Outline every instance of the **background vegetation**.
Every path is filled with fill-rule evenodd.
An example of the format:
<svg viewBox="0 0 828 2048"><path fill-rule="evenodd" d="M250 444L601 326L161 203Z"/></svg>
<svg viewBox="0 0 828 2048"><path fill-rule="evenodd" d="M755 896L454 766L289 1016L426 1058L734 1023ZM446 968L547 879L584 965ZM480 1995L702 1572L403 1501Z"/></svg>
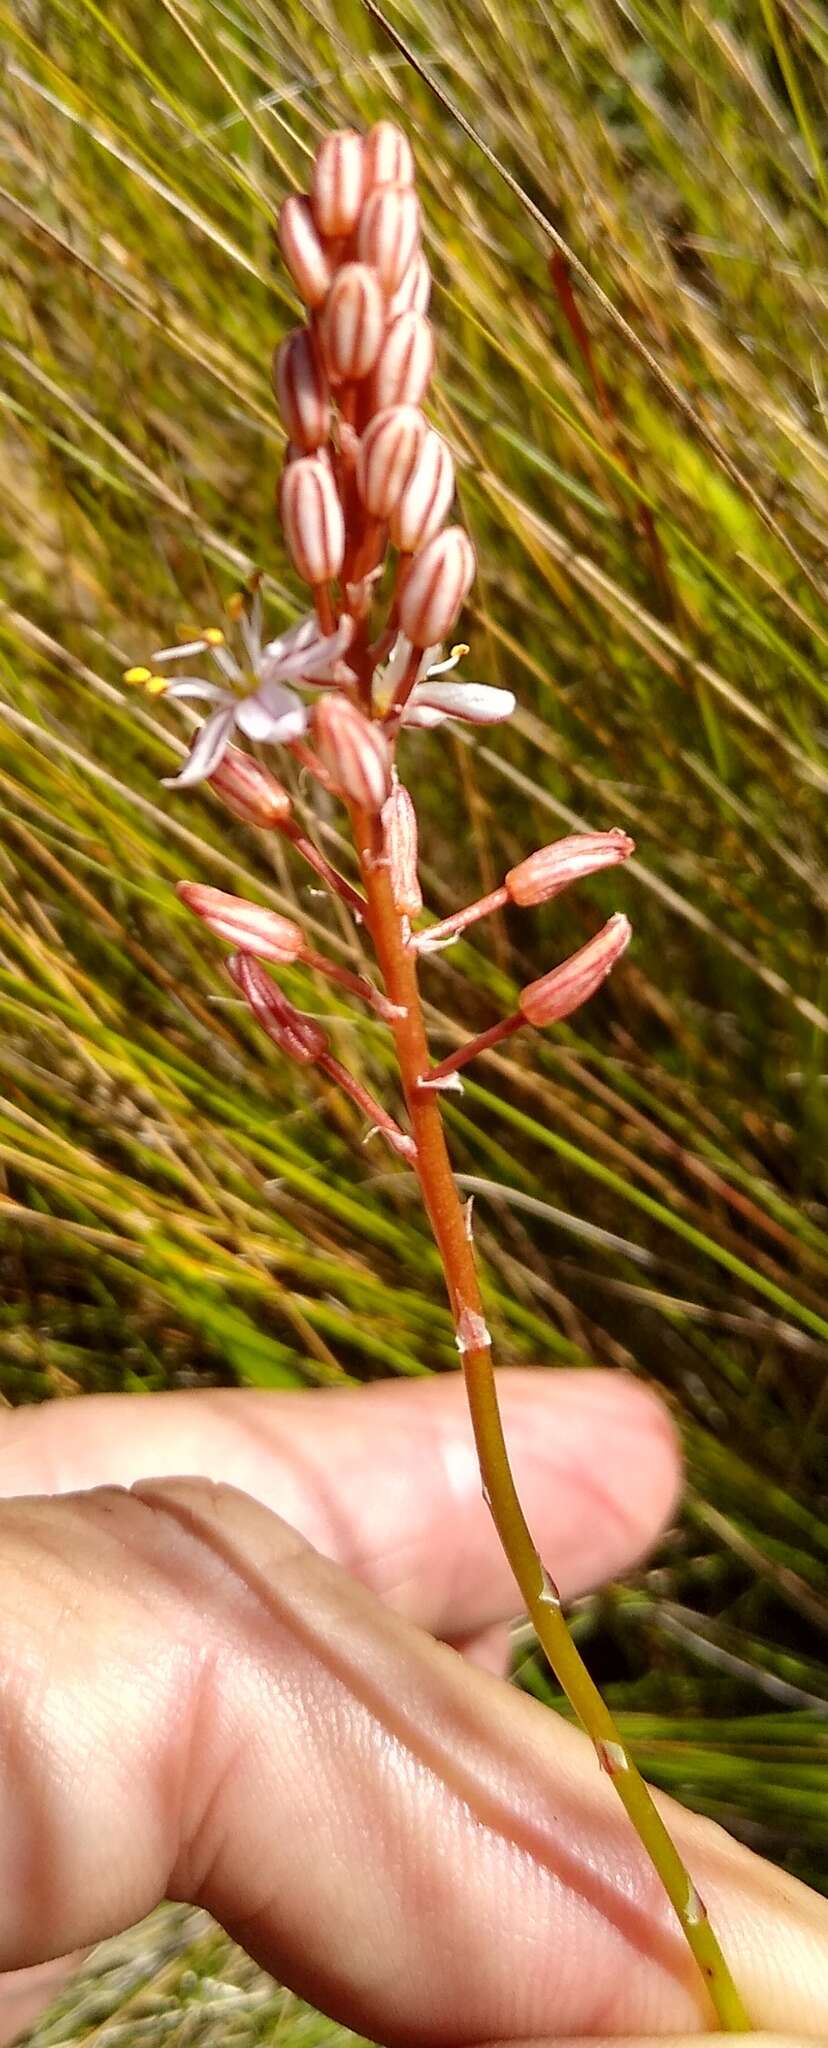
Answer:
<svg viewBox="0 0 828 2048"><path fill-rule="evenodd" d="M444 104L359 0L0 0L7 57L3 103L5 281L0 310L3 610L0 620L0 1385L9 1402L233 1378L270 1386L449 1370L457 1362L434 1261L406 1180L369 1146L349 1105L266 1055L171 892L180 874L251 891L320 930L325 911L295 868L200 795L176 799L158 787L182 728L122 684L121 672L192 620L210 621L254 563L265 567L275 630L298 603L272 518L281 436L269 390L269 352L296 312L272 245L271 216L327 126L397 114L414 135L429 233L441 358L434 414L458 456L463 511L481 555L467 671L516 689L520 715L494 738L409 740L408 774L427 815L424 878L438 913L493 884L514 857L576 822L629 827L640 847L632 868L539 913L492 925L428 967L435 1044L492 1021L511 988L585 938L608 906L627 908L637 929L629 962L584 1019L482 1064L449 1115L458 1168L475 1189L490 1319L503 1362L622 1364L660 1382L684 1424L690 1479L686 1516L652 1569L581 1608L577 1624L648 1773L820 1885L828 1881L826 1499L825 913L826 553L828 514L824 337L828 282L826 15L810 0L632 0L399 0L392 21L456 111ZM332 2031L248 1971L205 1923L177 1914L106 1957L42 2038L254 2041L272 2025L326 2040ZM338 1012L338 1048L385 1086L383 1033ZM517 1641L521 1680L548 1696L528 1643ZM335 1011L327 990L293 977L306 1008ZM324 939L347 960L354 935L334 921ZM337 849L337 817L321 813L315 827Z"/></svg>

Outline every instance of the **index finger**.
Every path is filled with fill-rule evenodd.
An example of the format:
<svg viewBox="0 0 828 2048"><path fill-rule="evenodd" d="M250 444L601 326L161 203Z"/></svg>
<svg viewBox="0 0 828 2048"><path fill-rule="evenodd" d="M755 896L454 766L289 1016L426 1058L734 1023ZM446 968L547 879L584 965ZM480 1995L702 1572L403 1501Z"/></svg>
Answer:
<svg viewBox="0 0 828 2048"><path fill-rule="evenodd" d="M512 1617L521 1603L484 1504L462 1377L459 1373L410 1383L379 1383L355 1390L282 1393L228 1390L89 1398L0 1413L0 1494L61 1491L187 1474L225 1480L278 1512L321 1550L422 1626L452 1641L479 1634ZM667 1412L655 1396L625 1373L508 1370L497 1375L507 1440L530 1525L566 1598L627 1569L652 1544L675 1503L679 1480L677 1438Z"/></svg>

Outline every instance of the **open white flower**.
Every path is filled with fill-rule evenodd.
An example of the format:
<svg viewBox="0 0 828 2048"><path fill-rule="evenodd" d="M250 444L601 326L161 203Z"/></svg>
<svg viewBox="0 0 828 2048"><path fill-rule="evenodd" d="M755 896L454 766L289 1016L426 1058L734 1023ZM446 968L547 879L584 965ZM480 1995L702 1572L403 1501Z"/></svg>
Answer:
<svg viewBox="0 0 828 2048"><path fill-rule="evenodd" d="M168 682L159 678L156 686L166 699L200 701L213 707L198 731L186 762L177 776L164 778L167 787L190 787L209 777L217 768L236 729L252 741L284 744L301 737L307 727L308 709L289 683L312 687L329 686L348 677L339 670L353 633L353 621L345 616L332 634L322 634L315 616L311 614L283 635L263 645L260 594L255 592L249 611L242 611L238 617L239 653L234 652L220 628L207 628L200 637L159 651L153 658L155 667L203 654L209 655L222 678L220 682L201 675L177 675ZM143 678L144 672L130 671L130 676Z"/></svg>
<svg viewBox="0 0 828 2048"><path fill-rule="evenodd" d="M490 685L444 679L453 673L468 649L462 644L453 648L445 659L439 646L430 647L423 652L417 679L402 713L402 726L431 729L451 718L474 724L502 723L511 717L516 707L514 693ZM380 709L391 703L396 686L405 672L411 652L411 642L399 633L385 666L375 676L374 699Z"/></svg>

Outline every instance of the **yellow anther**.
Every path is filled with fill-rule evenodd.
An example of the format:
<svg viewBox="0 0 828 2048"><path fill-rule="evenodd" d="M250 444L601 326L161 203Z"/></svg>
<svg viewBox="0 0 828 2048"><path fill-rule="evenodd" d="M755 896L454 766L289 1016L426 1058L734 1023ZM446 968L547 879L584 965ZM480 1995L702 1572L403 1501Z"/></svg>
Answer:
<svg viewBox="0 0 828 2048"><path fill-rule="evenodd" d="M161 696L167 688L170 679L160 674L151 674L148 679L146 685L147 694L153 697Z"/></svg>
<svg viewBox="0 0 828 2048"><path fill-rule="evenodd" d="M144 685L150 682L152 673L147 667L139 665L127 669L123 675L123 679L127 684Z"/></svg>
<svg viewBox="0 0 828 2048"><path fill-rule="evenodd" d="M466 643L457 643L451 649L451 657L452 661L459 661L469 653L471 647Z"/></svg>
<svg viewBox="0 0 828 2048"><path fill-rule="evenodd" d="M237 622L244 612L245 600L243 592L238 591L231 594L226 601L225 612L231 622Z"/></svg>
<svg viewBox="0 0 828 2048"><path fill-rule="evenodd" d="M222 630L216 627L209 627L204 630L200 636L209 647L218 647L224 644L225 636Z"/></svg>

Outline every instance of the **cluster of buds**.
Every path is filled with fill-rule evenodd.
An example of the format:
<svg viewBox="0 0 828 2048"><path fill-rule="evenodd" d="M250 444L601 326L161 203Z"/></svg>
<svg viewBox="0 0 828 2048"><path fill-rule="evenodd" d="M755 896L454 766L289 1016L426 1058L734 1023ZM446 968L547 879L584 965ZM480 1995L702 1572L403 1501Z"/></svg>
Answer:
<svg viewBox="0 0 828 2048"><path fill-rule="evenodd" d="M425 689L438 647L451 632L474 579L475 555L463 526L448 523L456 487L450 448L422 411L434 364L434 337L428 314L432 280L421 242L421 223L409 140L390 122L382 121L364 137L348 129L327 136L317 152L309 194L288 196L280 212L279 237L283 256L306 311L306 323L285 336L274 356L274 384L287 435L285 465L279 489L279 510L294 568L311 589L321 628L328 631L337 610L354 621L348 657L363 714L395 731L409 710L432 709L435 719L468 712L463 685L452 684L449 697L430 703ZM370 642L365 622L389 549L395 554L394 583L385 628ZM507 716L515 701L504 692L494 711Z"/></svg>
<svg viewBox="0 0 828 2048"><path fill-rule="evenodd" d="M277 640L265 639L259 581L227 607L236 635L209 626L155 655L153 667L129 672L153 692L210 706L176 785L206 781L236 817L282 834L377 941L371 879L382 868L403 949L422 956L450 944L488 911L541 905L572 883L627 858L633 845L623 832L572 835L527 857L509 871L499 889L443 920L414 930L422 912L415 806L396 765L405 727L435 727L451 716L473 723L498 722L515 709L512 693L456 677L462 646L440 655L473 583L475 554L462 525L449 523L456 486L452 452L422 411L435 359L428 311L431 289L409 140L386 120L363 136L348 130L327 135L317 151L309 192L283 201L278 239L307 318L278 345L273 380L288 439L278 496L282 528L295 570L310 588L313 610ZM316 953L295 921L212 888L186 882L178 891L185 905L232 950L228 971L256 1020L285 1055L335 1078L404 1159L415 1161L414 1142L334 1059L321 1025L294 1008L268 969L309 969L366 1003L392 1029L401 1012L370 980ZM574 956L524 988L513 1014L427 1072L404 1076L411 1107L411 1089L453 1085L466 1062L525 1025L538 1027L568 1015L595 991L628 942L628 922L617 915ZM335 870L298 823L288 790L260 762L231 743L237 732L250 741L282 744L321 786L350 807L360 857L362 891ZM206 653L218 676L164 675L169 662ZM384 592L385 619L370 624L379 592Z"/></svg>

